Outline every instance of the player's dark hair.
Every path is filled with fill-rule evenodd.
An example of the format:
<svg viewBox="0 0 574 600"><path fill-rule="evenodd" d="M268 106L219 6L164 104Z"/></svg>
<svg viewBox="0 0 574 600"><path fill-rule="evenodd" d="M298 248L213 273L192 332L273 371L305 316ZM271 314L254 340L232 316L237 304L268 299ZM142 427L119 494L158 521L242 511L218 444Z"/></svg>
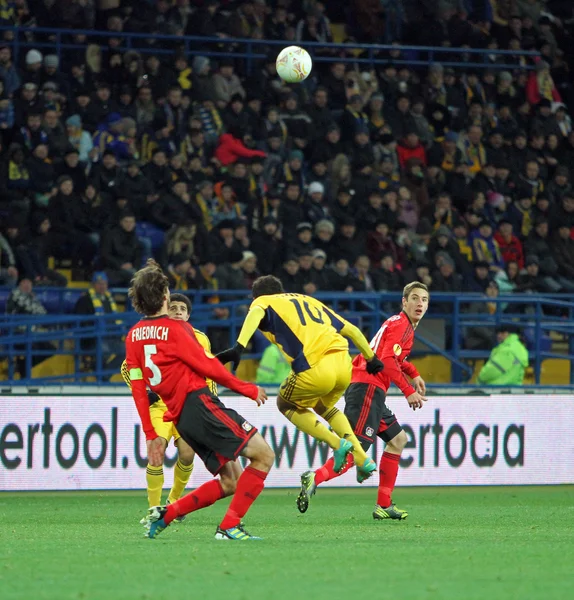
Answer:
<svg viewBox="0 0 574 600"><path fill-rule="evenodd" d="M425 291L430 296L429 289L427 285L421 282L416 281L408 284L404 287L403 292L403 298L408 300L411 293L416 289L421 289Z"/></svg>
<svg viewBox="0 0 574 600"><path fill-rule="evenodd" d="M163 272L160 266L152 259L148 259L145 267L136 272L132 279L128 294L134 307L137 312L146 316L151 316L156 314L161 310L165 297L168 292L168 279Z"/></svg>
<svg viewBox="0 0 574 600"><path fill-rule="evenodd" d="M179 302L184 303L187 309L188 317L191 315L192 310L192 306L191 302L189 298L183 294L179 293L175 293L170 295L170 303L173 302Z"/></svg>
<svg viewBox="0 0 574 600"><path fill-rule="evenodd" d="M281 280L274 276L270 275L258 277L254 282L252 288L252 295L254 299L261 296L279 294L284 293L284 289Z"/></svg>

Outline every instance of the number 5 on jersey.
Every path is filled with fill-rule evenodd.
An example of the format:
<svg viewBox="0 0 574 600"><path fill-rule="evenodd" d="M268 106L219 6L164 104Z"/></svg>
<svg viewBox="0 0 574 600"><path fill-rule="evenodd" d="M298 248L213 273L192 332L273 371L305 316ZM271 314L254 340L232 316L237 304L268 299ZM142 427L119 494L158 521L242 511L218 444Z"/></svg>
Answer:
<svg viewBox="0 0 574 600"><path fill-rule="evenodd" d="M150 378L149 383L152 386L158 385L162 381L162 377L161 372L159 368L153 361L153 357L157 352L157 346L154 344L148 344L144 345L145 367L149 368L152 373L152 377Z"/></svg>

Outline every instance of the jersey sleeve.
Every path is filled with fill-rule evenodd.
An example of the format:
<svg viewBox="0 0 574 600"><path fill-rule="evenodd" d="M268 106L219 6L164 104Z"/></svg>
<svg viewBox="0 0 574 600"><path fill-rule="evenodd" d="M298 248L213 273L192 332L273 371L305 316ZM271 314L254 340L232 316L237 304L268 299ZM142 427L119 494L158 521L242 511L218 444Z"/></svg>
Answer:
<svg viewBox="0 0 574 600"><path fill-rule="evenodd" d="M149 403L145 381L143 375L143 369L136 352L129 334L126 343L126 369L129 380L133 398L141 421L143 430L147 440L152 440L158 437L152 424L150 416Z"/></svg>
<svg viewBox="0 0 574 600"><path fill-rule="evenodd" d="M376 350L377 355L384 365L384 372L406 397L415 392L414 388L406 378L397 357L395 353L395 346L401 343L404 333L404 325L399 321L390 325L386 330Z"/></svg>
<svg viewBox="0 0 574 600"><path fill-rule="evenodd" d="M194 328L194 332L199 343L207 352L211 352L211 343L207 335L201 331ZM218 391L217 384L211 379L207 378L206 382L212 394L218 396Z"/></svg>
<svg viewBox="0 0 574 600"><path fill-rule="evenodd" d="M420 376L419 372L413 364L405 360L401 363L401 368L403 372L404 373L412 379L414 379Z"/></svg>
<svg viewBox="0 0 574 600"><path fill-rule="evenodd" d="M253 384L242 381L229 372L225 368L213 355L202 348L197 339L192 328L187 323L182 323L182 328L177 330L177 334L182 343L178 345L179 352L178 357L194 371L202 377L209 378L222 385L240 394L256 400L258 393L258 388Z"/></svg>
<svg viewBox="0 0 574 600"><path fill-rule="evenodd" d="M237 342L245 348L254 334L265 315L265 310L261 305L252 303L252 304L244 322L237 340Z"/></svg>

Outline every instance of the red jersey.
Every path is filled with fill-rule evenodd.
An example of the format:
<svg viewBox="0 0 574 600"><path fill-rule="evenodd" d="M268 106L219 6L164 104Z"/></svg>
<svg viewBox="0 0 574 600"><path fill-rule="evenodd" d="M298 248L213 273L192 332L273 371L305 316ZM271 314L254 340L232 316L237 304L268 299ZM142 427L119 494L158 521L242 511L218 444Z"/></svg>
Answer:
<svg viewBox="0 0 574 600"><path fill-rule="evenodd" d="M415 392L415 390L404 374L415 379L419 374L416 368L405 360L410 354L414 341L414 329L405 312L399 314L391 317L385 321L373 339L370 344L377 357L384 363L384 369L376 375L370 375L366 370L366 360L362 355L358 355L353 361L352 383L362 383L373 384L387 392L392 382L396 384L406 397Z"/></svg>
<svg viewBox="0 0 574 600"><path fill-rule="evenodd" d="M167 315L154 318L146 318L139 321L129 332L126 338L126 362L132 385L132 393L147 440L158 437L151 423L146 386L159 395L165 403L168 409L164 416L164 420L177 422L188 393L207 387L206 376L240 394L253 399L257 399L258 389L254 384L243 382L225 369L221 363L201 346L197 340L191 325L187 322L172 320Z"/></svg>

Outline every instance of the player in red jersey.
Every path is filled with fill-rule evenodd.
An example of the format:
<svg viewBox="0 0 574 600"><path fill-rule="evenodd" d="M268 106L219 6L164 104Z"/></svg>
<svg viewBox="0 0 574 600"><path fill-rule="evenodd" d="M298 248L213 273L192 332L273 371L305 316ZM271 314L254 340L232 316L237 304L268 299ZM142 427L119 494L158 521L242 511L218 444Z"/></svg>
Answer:
<svg viewBox="0 0 574 600"><path fill-rule="evenodd" d="M352 381L345 394L345 413L364 449L368 450L377 434L386 444L380 463L378 497L373 514L374 519L405 519L409 513L396 507L391 498L397 475L401 453L408 440L395 415L385 404L385 395L392 382L400 388L412 409L422 408L425 399L426 385L414 366L406 361L414 343L414 331L428 309L429 293L427 286L419 282L412 282L403 289L402 312L386 320L371 342L371 347L384 365L384 369L376 375L367 374L365 359L359 354L353 361ZM317 486L346 472L353 464L352 454L343 469L337 474L333 469L333 458L329 460L315 472L309 471L301 475L301 491L297 499L297 505L300 512L306 512L311 496L315 494ZM411 385L406 376L412 379Z"/></svg>
<svg viewBox="0 0 574 600"><path fill-rule="evenodd" d="M152 507L143 522L146 527L148 537L153 538L177 518L210 505L225 496L234 495L228 510L216 531L216 539L246 540L257 539L244 530L242 518L263 489L265 480L274 460L273 451L253 426L234 410L226 407L209 389L206 382L207 377L236 392L254 400L259 407L267 398L265 391L252 384L241 381L225 369L218 360L200 346L189 323L170 319L168 315L169 294L168 279L154 261L148 261L148 266L135 273L129 294L136 311L145 316L130 330L126 339L126 360L132 385L132 393L146 437L149 462L154 463L160 457L163 445L151 422L146 386L162 398L168 409L164 416L164 421L173 421L180 435L202 460L211 474L221 476L204 484L191 493L166 507ZM236 481L231 463L240 455L249 459L250 463Z"/></svg>

